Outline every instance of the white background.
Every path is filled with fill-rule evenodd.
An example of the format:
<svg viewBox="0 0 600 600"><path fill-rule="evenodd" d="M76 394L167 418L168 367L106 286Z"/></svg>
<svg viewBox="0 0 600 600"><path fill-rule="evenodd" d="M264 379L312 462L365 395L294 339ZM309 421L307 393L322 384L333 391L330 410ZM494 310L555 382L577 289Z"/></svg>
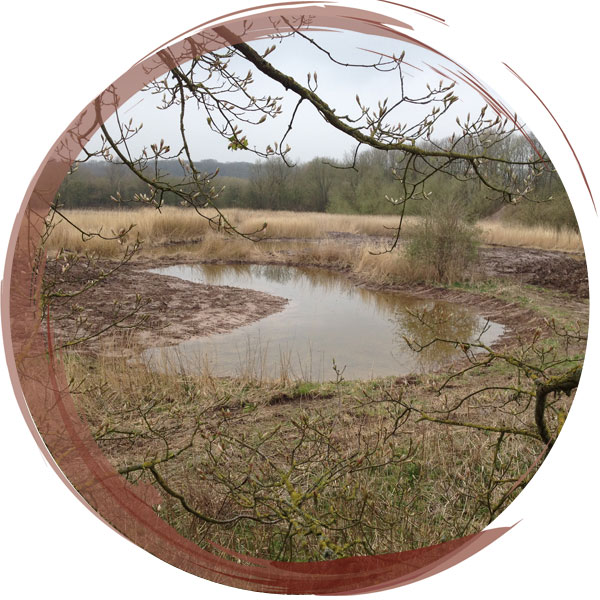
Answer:
<svg viewBox="0 0 600 600"><path fill-rule="evenodd" d="M3 14L2 37L0 160L2 188L0 247L2 265L11 228L29 182L51 146L81 109L131 65L159 45L202 22L253 3L226 0L216 4L182 0L170 4L149 0L139 3L105 0L98 2L55 1L11 3L11 11ZM570 152L546 113L499 63L505 60L533 87L556 116L577 152L598 201L600 197L595 153L599 130L595 108L598 96L597 67L598 49L596 21L585 9L593 5L584 1L538 3L509 0L499 3L468 1L412 1L415 7L444 17L451 28L443 28L429 20L411 17L417 35L461 62L494 86L528 123L550 153L566 185L580 221L588 259L592 300L597 296L599 223ZM1 422L0 502L2 569L0 585L7 597L88 598L138 596L151 599L213 593L234 598L250 597L249 593L213 584L177 570L139 549L104 525L66 488L46 462L30 434L15 401L4 358L0 356ZM597 593L598 523L597 469L599 405L597 390L598 332L592 307L592 333L581 385L573 408L554 450L528 488L493 525L518 525L490 547L452 569L421 582L379 594L388 597L432 598L439 595L465 598L544 597L590 597ZM391 5L363 1L358 6L390 11Z"/></svg>

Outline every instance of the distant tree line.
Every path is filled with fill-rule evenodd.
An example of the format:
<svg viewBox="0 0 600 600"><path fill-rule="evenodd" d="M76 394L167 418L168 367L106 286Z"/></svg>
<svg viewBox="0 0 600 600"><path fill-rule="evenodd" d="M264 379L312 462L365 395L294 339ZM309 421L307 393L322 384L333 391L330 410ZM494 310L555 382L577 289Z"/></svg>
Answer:
<svg viewBox="0 0 600 600"><path fill-rule="evenodd" d="M198 169L215 175L210 184L219 191L218 207L360 214L396 214L400 191L397 178L394 174L394 152L369 149L352 156L348 155L341 159L318 157L291 167L280 157L265 159L253 163L245 162L220 163L211 159L195 163ZM565 227L577 230L577 222L569 200L556 171L548 169L535 178L533 198L507 207L498 197L493 197L480 181L469 176L469 165L456 163L454 178L435 172L435 164L432 160L432 172L424 189L431 199L448 201L462 207L462 213L472 220L489 217L500 211L503 218L529 225L543 224L558 229ZM147 193L147 186L124 165L99 161L90 161L82 164L62 183L59 202L67 208L96 208L137 207L136 194ZM513 159L525 159L534 151L529 140L513 137L505 142L504 152ZM175 179L182 176L182 168L177 160L159 161L159 170ZM413 198L407 205L406 215L422 215L426 210L424 199ZM177 205L177 199L166 194L165 205ZM408 173L404 176L419 178L423 173ZM495 175L488 168L485 176L493 180Z"/></svg>

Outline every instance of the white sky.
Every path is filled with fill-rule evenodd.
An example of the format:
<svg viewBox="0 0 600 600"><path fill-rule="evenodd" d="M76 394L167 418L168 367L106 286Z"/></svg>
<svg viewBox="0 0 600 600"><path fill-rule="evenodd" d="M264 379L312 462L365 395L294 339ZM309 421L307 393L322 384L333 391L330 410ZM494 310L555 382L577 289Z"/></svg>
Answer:
<svg viewBox="0 0 600 600"><path fill-rule="evenodd" d="M376 109L377 102L389 96L389 103L398 98L400 88L398 72L383 73L374 69L348 68L334 64L328 57L305 40L295 36L276 43L278 48L266 58L275 66L306 86L307 72L317 72L319 85L317 92L339 114L357 115L359 110L355 99L357 92L363 104ZM435 88L441 78L426 65L455 67L433 53L397 40L345 31L311 33L312 37L338 60L351 63L375 63L379 57L363 48L397 56L405 49L405 89L409 96L420 97L427 92L426 83ZM304 102L299 111L292 131L285 140L292 148L290 156L293 161L305 162L317 156L340 158L357 144L326 123L308 102ZM146 146L163 139L173 148L179 148L178 123L179 115L177 107L159 111L160 96L139 92L118 111L122 121L142 122L144 127L129 147L136 153ZM283 113L275 119L269 119L259 127L242 126L243 134L247 135L251 146L264 150L268 144L281 140L298 97L262 74L246 60L235 58L230 66L239 66L236 72L244 76L251 67L254 76L253 95L283 96ZM207 113L190 102L186 108L186 127L194 160L213 158L223 162L257 160L251 152L229 150L227 141L210 130L206 123ZM456 116L463 118L470 112L477 114L486 102L467 85L456 84L455 92L460 99L436 126L435 137L443 137L456 130ZM402 123L414 123L417 117L426 115L422 107L406 106L395 114ZM251 44L260 54L275 42L267 38ZM97 134L88 146L95 149L99 138ZM109 130L113 131L109 118Z"/></svg>

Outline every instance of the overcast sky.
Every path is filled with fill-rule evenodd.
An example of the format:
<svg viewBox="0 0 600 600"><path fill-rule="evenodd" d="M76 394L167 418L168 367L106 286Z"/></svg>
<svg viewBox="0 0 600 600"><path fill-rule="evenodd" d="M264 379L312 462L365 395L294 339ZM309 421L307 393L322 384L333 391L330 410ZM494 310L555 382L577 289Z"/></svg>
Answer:
<svg viewBox="0 0 600 600"><path fill-rule="evenodd" d="M304 39L295 37L284 39L266 59L305 86L307 73L317 71L319 86L317 92L339 114L357 115L358 109L356 98L357 93L364 104L376 109L378 101L388 97L390 104L398 96L400 88L398 72L385 73L372 69L343 67L336 64ZM409 96L423 96L427 91L427 82L433 87L439 83L440 77L428 65L456 68L435 54L397 40L345 31L331 32L315 32L310 35L339 61L354 63L375 63L379 56L365 49L398 56L405 50L405 87ZM294 161L305 162L317 156L340 158L355 147L355 142L326 123L312 106L304 101L296 118L292 132L286 139L292 149L290 155ZM130 148L135 152L162 139L173 148L179 148L178 125L179 113L176 107L166 110L157 110L160 98L147 92L139 92L120 109L121 120L128 121L131 117L135 123L143 122L143 128ZM250 67L254 75L253 95L283 96L283 114L274 119L269 119L260 127L243 126L243 133L247 135L251 145L263 150L268 144L280 139L287 127L289 119L298 98L293 92L286 92L282 86L264 76L245 60L236 58L230 65L244 76ZM186 129L189 135L193 160L213 158L223 162L238 161L256 161L256 156L250 152L229 150L227 141L210 130L206 123L207 113L203 110L196 110L191 102L186 110ZM455 91L460 99L438 125L434 137L443 137L456 130L456 116L464 118L468 112L477 114L484 104L482 98L468 86L456 84ZM422 107L406 106L397 115L397 119L405 123L414 123L417 118L424 115ZM260 54L274 42L269 39L251 43ZM99 143L97 135L89 146L93 148Z"/></svg>

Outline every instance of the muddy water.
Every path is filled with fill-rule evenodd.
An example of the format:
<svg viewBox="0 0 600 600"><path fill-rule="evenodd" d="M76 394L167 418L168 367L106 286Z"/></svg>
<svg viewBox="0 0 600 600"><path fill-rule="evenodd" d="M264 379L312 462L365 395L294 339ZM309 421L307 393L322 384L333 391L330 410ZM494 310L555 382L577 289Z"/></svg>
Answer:
<svg viewBox="0 0 600 600"><path fill-rule="evenodd" d="M373 377L404 374L435 369L459 355L453 344L436 342L418 354L408 347L404 337L426 343L434 337L472 341L479 336L486 343L491 343L503 333L503 325L487 322L470 308L439 301L430 301L392 292L378 292L356 287L342 276L325 270L272 265L184 265L155 269L151 272L178 277L194 282L254 289L287 298L289 302L284 310L231 332L188 340L170 348L155 348L146 352L146 357L155 368L181 370L197 373L208 372L220 376L246 375L261 378L284 377L314 381L335 380L337 369L345 379L368 379Z"/></svg>

